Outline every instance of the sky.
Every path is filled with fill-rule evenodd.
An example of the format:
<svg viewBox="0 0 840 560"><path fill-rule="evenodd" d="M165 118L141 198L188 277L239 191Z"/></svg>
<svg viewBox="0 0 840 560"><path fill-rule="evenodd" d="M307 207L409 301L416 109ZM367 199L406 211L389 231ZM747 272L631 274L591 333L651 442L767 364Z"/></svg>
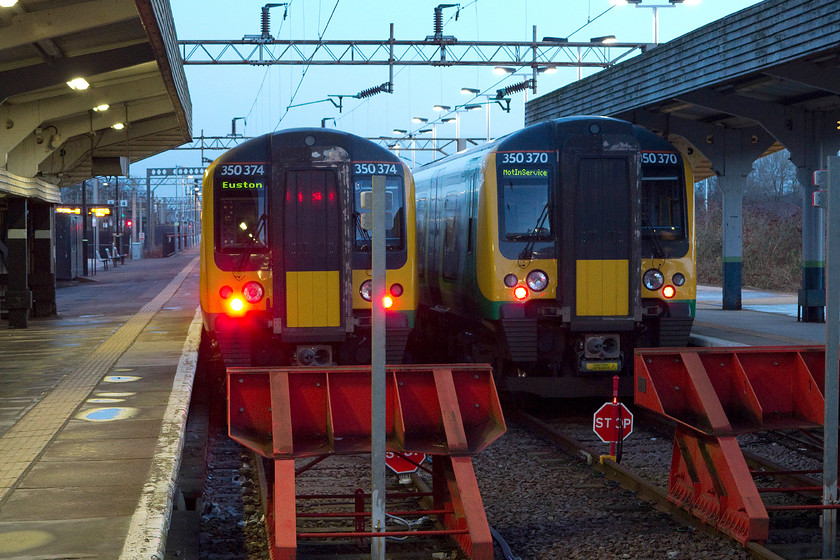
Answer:
<svg viewBox="0 0 840 560"><path fill-rule="evenodd" d="M327 125L365 137L393 136L396 128L415 132L424 126L412 122L413 117L425 117L431 122L440 117L432 108L436 103L453 107L470 100L459 92L462 87L476 88L492 96L499 88L522 81L526 76L500 77L488 67L456 67L394 66L394 93L381 93L363 100L344 97L342 111L326 100L329 95L351 95L388 81L388 66L238 66L184 65L192 103L193 137L229 135L234 117L238 134L251 137L286 128L319 127L324 118ZM653 41L653 8L611 5L609 0L462 0L459 9L450 8L443 10L443 34L456 37L460 41L531 41L535 24L538 39L549 36L584 42L598 36L615 35L619 42L649 43ZM386 40L393 22L395 39L420 41L433 33L433 13L440 0L290 0L285 19L283 6L270 9L270 32L276 39ZM179 40L231 40L261 33L261 9L266 0L170 0ZM699 4L657 8L659 43L664 43L755 4L760 0L704 0ZM490 136L495 138L524 127L525 93L512 94L509 114L496 105L490 105ZM131 176L144 176L149 167L201 166L201 153L196 150L172 150L132 164ZM488 119L485 110L460 113L461 137L485 138ZM538 97L578 80L577 68L562 68L557 73L538 76ZM441 138L455 137L455 124L438 124L436 134ZM409 151L399 152L409 165L425 163L432 156L419 153L413 161ZM668 6L667 0L644 0L642 6ZM206 151L203 156L215 160L223 151ZM583 69L583 78L595 73L598 69ZM176 194L159 192L163 197Z"/></svg>

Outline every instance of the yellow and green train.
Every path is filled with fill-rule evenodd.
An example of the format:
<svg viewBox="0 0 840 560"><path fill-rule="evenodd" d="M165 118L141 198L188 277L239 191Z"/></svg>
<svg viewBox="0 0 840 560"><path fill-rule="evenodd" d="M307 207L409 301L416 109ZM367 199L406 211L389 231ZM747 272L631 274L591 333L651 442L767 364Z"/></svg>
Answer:
<svg viewBox="0 0 840 560"><path fill-rule="evenodd" d="M386 278L390 307L387 311L387 362L400 364L409 332L414 325L417 302L413 181L409 169L391 152L366 139L332 129L315 128L280 131L254 138L226 152L207 168L203 181L203 195L200 298L205 333L228 366L365 364L370 362L371 312L371 245L369 233L362 227L367 209L362 207L362 196L371 189L373 175L386 177Z"/></svg>
<svg viewBox="0 0 840 560"><path fill-rule="evenodd" d="M695 311L696 291L692 172L680 153L665 140L638 126L605 117L570 117L533 125L489 143L415 170L417 235L420 302L413 352L431 361L485 361L493 363L500 389L550 397L611 396L612 377L619 374L623 393L631 390L632 349L641 346L681 346L687 343Z"/></svg>

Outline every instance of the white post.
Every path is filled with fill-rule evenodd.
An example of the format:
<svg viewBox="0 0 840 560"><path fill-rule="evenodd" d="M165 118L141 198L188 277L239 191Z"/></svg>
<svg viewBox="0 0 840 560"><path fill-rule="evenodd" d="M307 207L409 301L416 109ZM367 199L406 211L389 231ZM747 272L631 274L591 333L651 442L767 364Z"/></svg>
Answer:
<svg viewBox="0 0 840 560"><path fill-rule="evenodd" d="M823 505L836 505L838 501L838 405L840 386L840 157L832 156L828 158L828 203L826 225L826 257L825 274L826 296L825 322L826 336L825 359L825 413L824 428ZM823 558L835 558L837 547L837 510L825 509L822 517L823 539Z"/></svg>
<svg viewBox="0 0 840 560"><path fill-rule="evenodd" d="M386 294L386 253L385 234L386 230L385 217L386 191L385 176L378 175L372 177L372 212L373 216L372 249L372 321L371 340L372 350L371 411L371 467L372 485L371 514L372 532L385 532L386 478L385 466L386 443L386 327L385 309L383 305L383 299ZM385 537L371 538L371 560L385 560Z"/></svg>

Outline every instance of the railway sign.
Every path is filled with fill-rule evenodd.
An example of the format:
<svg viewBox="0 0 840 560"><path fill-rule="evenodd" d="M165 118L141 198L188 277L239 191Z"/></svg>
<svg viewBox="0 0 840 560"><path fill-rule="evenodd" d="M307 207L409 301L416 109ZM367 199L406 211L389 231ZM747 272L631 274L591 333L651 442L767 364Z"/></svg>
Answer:
<svg viewBox="0 0 840 560"><path fill-rule="evenodd" d="M593 419L593 430L604 443L616 442L620 439L624 439L632 433L633 429L633 415L627 407L622 403L607 402L600 407L595 413ZM620 427L618 421L619 411L616 407L620 407Z"/></svg>
<svg viewBox="0 0 840 560"><path fill-rule="evenodd" d="M385 463L393 472L399 475L404 475L414 473L419 469L418 465L422 463L426 458L426 454L415 452L390 452L386 452Z"/></svg>

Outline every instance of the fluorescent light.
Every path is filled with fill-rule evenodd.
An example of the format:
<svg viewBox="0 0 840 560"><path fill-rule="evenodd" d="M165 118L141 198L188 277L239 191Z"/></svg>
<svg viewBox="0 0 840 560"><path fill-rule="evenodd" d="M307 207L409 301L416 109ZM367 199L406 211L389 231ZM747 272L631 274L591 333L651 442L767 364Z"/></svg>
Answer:
<svg viewBox="0 0 840 560"><path fill-rule="evenodd" d="M66 82L68 86L72 89L77 90L83 90L87 89L90 85L84 78L78 77Z"/></svg>
<svg viewBox="0 0 840 560"><path fill-rule="evenodd" d="M17 0L0 0L0 7L11 7L17 4Z"/></svg>
<svg viewBox="0 0 840 560"><path fill-rule="evenodd" d="M122 123L115 123L110 127L116 130L120 130L124 129L125 125Z"/></svg>
<svg viewBox="0 0 840 560"><path fill-rule="evenodd" d="M93 110L97 112L101 112L105 111L109 109L109 105L107 104L102 104L93 108Z"/></svg>

